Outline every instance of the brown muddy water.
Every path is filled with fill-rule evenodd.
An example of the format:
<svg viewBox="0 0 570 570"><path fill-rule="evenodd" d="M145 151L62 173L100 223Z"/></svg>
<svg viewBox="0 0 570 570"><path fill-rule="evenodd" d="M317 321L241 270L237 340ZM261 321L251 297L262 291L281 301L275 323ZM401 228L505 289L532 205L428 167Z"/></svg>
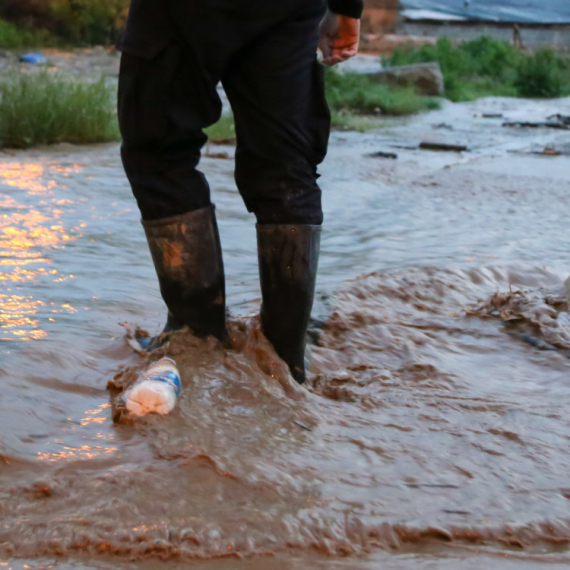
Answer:
<svg viewBox="0 0 570 570"><path fill-rule="evenodd" d="M60 147L0 156L0 568L112 569L392 569L567 568L570 561L570 415L570 253L570 157L532 154L547 147L570 149L570 134L559 130L502 128L502 118L482 118L481 113L503 113L506 119L542 119L554 112L570 114L570 99L546 103L493 99L452 106L369 134L335 133L323 172L326 218L308 389L295 387L260 335L253 315L259 301L253 219L244 210L231 177L233 160L206 158L204 164L218 209L226 264L234 350L182 335L173 339L167 350L180 364L185 389L179 407L168 418L148 417L133 424L113 425L107 383L120 371L140 367L144 361L125 343L123 323L158 330L165 316L135 207L120 166L117 146ZM421 140L468 143L472 151L460 154L414 150ZM370 152L397 151L398 160L369 157Z"/></svg>

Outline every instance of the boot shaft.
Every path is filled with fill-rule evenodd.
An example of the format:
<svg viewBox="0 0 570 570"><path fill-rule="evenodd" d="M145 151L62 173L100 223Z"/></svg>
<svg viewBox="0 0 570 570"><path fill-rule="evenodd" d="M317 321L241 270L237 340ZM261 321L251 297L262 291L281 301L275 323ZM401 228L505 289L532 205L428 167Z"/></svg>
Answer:
<svg viewBox="0 0 570 570"><path fill-rule="evenodd" d="M198 336L213 335L221 339L227 335L225 327L225 281L221 248L214 205L173 217L150 221L142 221L158 278L162 296L169 310L169 328L175 329L187 326Z"/></svg>
<svg viewBox="0 0 570 570"><path fill-rule="evenodd" d="M309 225L285 225L257 225L259 267L262 296L261 321L264 333L279 355L289 366L295 379L301 383L305 381L304 357L306 342L306 333L313 304L320 245L321 226Z"/></svg>

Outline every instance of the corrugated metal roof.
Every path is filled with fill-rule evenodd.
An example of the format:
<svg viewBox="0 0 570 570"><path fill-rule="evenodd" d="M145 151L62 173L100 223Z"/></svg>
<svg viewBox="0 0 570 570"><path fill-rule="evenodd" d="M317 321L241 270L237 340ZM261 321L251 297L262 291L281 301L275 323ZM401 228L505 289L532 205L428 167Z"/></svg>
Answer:
<svg viewBox="0 0 570 570"><path fill-rule="evenodd" d="M432 0L401 0L401 7L406 10L428 10L450 15L462 17L467 19L500 22L550 24L570 24L570 0Z"/></svg>
<svg viewBox="0 0 570 570"><path fill-rule="evenodd" d="M469 18L448 13L438 11L422 9L405 9L400 11L400 13L405 19L423 21L427 20L432 21L469 21Z"/></svg>

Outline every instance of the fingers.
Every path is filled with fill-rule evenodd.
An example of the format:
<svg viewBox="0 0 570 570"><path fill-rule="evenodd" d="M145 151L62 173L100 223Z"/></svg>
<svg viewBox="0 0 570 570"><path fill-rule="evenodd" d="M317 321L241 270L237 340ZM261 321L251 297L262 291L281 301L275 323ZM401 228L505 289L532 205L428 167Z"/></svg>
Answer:
<svg viewBox="0 0 570 570"><path fill-rule="evenodd" d="M352 48L352 49L333 50L329 50L329 53L325 53L323 50L323 58L321 62L324 65L328 66L332 66L336 65L353 57L359 53L357 49Z"/></svg>
<svg viewBox="0 0 570 570"><path fill-rule="evenodd" d="M334 43L329 41L326 38L322 38L319 44L319 48L322 54L323 62L327 60L333 56L334 48Z"/></svg>
<svg viewBox="0 0 570 570"><path fill-rule="evenodd" d="M337 55L328 58L324 58L321 62L321 64L327 66L332 67L345 60L342 59Z"/></svg>

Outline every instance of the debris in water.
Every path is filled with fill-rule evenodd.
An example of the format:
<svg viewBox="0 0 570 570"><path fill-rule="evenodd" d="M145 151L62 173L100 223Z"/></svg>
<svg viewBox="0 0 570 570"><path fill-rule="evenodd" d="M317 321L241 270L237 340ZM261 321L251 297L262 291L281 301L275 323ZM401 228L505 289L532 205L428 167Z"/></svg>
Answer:
<svg viewBox="0 0 570 570"><path fill-rule="evenodd" d="M533 336L529 334L523 333L518 334L514 333L511 333L512 336L519 338L524 342L541 350L557 350L557 348L542 339Z"/></svg>
<svg viewBox="0 0 570 570"><path fill-rule="evenodd" d="M529 148L508 150L507 152L514 154L529 154L533 155L554 157L563 156L570 156L570 145L554 145L550 144L543 147L534 146Z"/></svg>
<svg viewBox="0 0 570 570"><path fill-rule="evenodd" d="M122 395L126 408L130 413L136 416L141 416L151 413L157 413L163 415L170 413L174 408L181 394L181 384L180 375L175 362L172 358L165 357L153 364L138 377L137 381Z"/></svg>
<svg viewBox="0 0 570 570"><path fill-rule="evenodd" d="M451 144L426 141L420 143L419 147L420 149L438 151L462 152L468 150L468 147L464 145Z"/></svg>
<svg viewBox="0 0 570 570"><path fill-rule="evenodd" d="M397 159L398 157L399 156L395 153L382 151L379 151L368 154L367 156L373 158L380 158Z"/></svg>
<svg viewBox="0 0 570 570"><path fill-rule="evenodd" d="M541 153L537 153L547 156L560 156L562 153L554 148L550 147L545 147L543 151Z"/></svg>
<svg viewBox="0 0 570 570"><path fill-rule="evenodd" d="M562 114L558 114L547 117L546 121L533 122L531 121L526 122L524 121L512 121L503 123L504 127L538 128L550 128L566 130L570 130L570 116L560 115Z"/></svg>
<svg viewBox="0 0 570 570"><path fill-rule="evenodd" d="M312 431L313 430L309 427L296 420L294 420L293 423L297 425L303 429L304 430L308 431Z"/></svg>
<svg viewBox="0 0 570 570"><path fill-rule="evenodd" d="M443 122L442 123L434 124L432 126L433 129L438 129L436 130L442 129L449 130L453 130L453 126L447 123Z"/></svg>
<svg viewBox="0 0 570 570"><path fill-rule="evenodd" d="M207 152L204 156L208 158L221 159L231 159L230 155L226 152Z"/></svg>

